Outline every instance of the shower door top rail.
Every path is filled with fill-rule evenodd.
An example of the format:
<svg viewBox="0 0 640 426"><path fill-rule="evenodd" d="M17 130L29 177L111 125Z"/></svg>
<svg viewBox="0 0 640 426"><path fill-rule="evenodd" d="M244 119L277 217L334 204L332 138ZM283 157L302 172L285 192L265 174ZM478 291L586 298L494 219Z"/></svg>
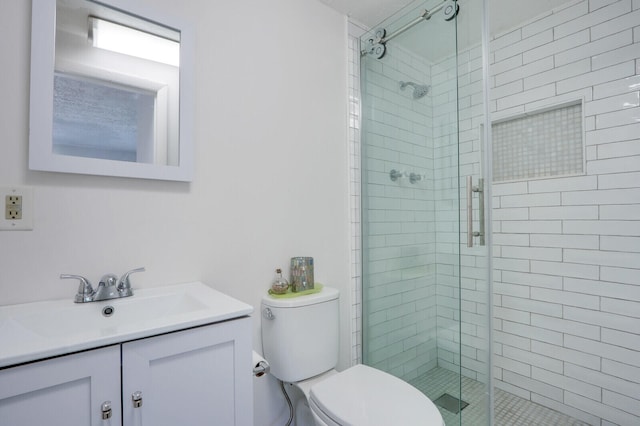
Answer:
<svg viewBox="0 0 640 426"><path fill-rule="evenodd" d="M430 10L424 9L420 15L416 18L395 31L387 35L385 31L376 30L377 39L370 39L369 44L373 46L379 44L383 45L394 38L402 34L417 24L425 20L429 20L432 16L443 8L451 0L443 0L442 2ZM361 51L361 55L365 55L369 53L371 49L365 49Z"/></svg>

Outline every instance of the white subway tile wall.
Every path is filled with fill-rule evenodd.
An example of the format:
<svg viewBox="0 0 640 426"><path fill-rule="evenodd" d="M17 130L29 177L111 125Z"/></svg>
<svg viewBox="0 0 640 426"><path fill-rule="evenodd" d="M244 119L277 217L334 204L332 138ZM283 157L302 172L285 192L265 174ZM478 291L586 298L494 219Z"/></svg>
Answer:
<svg viewBox="0 0 640 426"><path fill-rule="evenodd" d="M410 81L419 84L433 84L429 72L431 65L393 43L389 43L386 55L379 60L370 57L364 58L366 78L363 87L369 103L375 107L375 112L362 110L363 137L367 142L362 148L363 186L364 200L362 214L365 225L363 232L363 275L368 277L367 289L361 292L364 302L363 320L366 328L367 342L360 347L367 351L365 358L369 364L407 380L414 378L437 365L436 337L435 236L433 145L430 118L432 114L431 96L436 94L435 86L429 95L419 99L413 99L411 90L401 90L399 81ZM401 174L394 182L389 175L393 169ZM421 179L411 182L411 172Z"/></svg>
<svg viewBox="0 0 640 426"><path fill-rule="evenodd" d="M436 272L438 348L438 366L454 372L462 371L463 376L483 383L487 382L489 373L487 362L489 347L488 329L486 248L481 246L466 248L466 229L460 229L460 223L466 223L466 200L464 191L466 176L473 175L473 186L478 184L478 178L482 176L480 134L484 122L483 107L482 52L481 47L474 47L432 64L431 70L434 87L433 92L434 197L436 216L435 234L436 246ZM474 230L478 230L478 197L474 196ZM457 97L459 108L457 112L455 101Z"/></svg>
<svg viewBox="0 0 640 426"><path fill-rule="evenodd" d="M495 271L494 275L495 379L498 387L595 425L640 425L640 233L640 39L640 3L636 0L582 0L576 1L492 39L491 93L494 118L500 118L574 99L583 99L587 150L585 171L570 169L561 173L580 173L584 176L561 177L494 184ZM496 165L495 180L520 178L514 173L529 173L523 170L512 171L508 165ZM500 138L493 137L493 145L497 158L501 156ZM559 125L545 119L541 126L567 127L564 121ZM577 167L577 160L570 166L563 158L563 166ZM545 153L553 153L554 149L545 148Z"/></svg>
<svg viewBox="0 0 640 426"><path fill-rule="evenodd" d="M464 196L459 190L466 174L481 177L480 156L480 126L484 121L482 114L482 51L478 46L432 65L393 44L381 61L367 59L365 89L375 103L377 120L366 121L363 134L368 143L362 149L362 160L366 192L363 213L369 232L364 236L364 268L369 274L369 288L362 293L359 276L352 279L352 287L366 298L365 308L354 303L353 316L362 314L368 336L368 362L409 381L438 366L457 372L461 370L465 376L486 383L489 346L487 313L486 247L468 249L459 243L467 237L460 236L458 210L464 221ZM417 101L398 90L399 80L408 80L432 85L428 97ZM405 177L393 183L388 176L391 169L422 174L423 179L416 186ZM362 332L354 332L353 362L360 361L356 354L361 347ZM359 168L358 153L352 157L352 170ZM456 111L456 96L462 109ZM359 225L358 216L354 221L354 228ZM477 215L477 198L474 206Z"/></svg>
<svg viewBox="0 0 640 426"><path fill-rule="evenodd" d="M640 0L577 0L496 37L491 41L491 111L495 120L577 100L583 100L586 153L584 175L493 184L494 248L494 323L495 384L502 389L594 425L640 425L640 317L640 107ZM433 128L420 128L432 137L429 145L420 145L418 135L400 131L408 144L395 144L391 137L405 121L420 127L405 103L397 102L397 92L381 78L369 88L396 121L391 125L371 124L370 165L381 171L369 175L368 195L378 208L371 211L372 229L367 241L376 251L372 260L372 295L390 295L390 302L378 301L368 320L380 328L371 344L395 371L404 372L417 352L389 339L388 330L401 328L404 318L417 312L418 306L428 306L427 319L414 327L431 327L435 308L438 326L437 364L455 371L458 342L457 321L461 317L463 375L482 380L482 352L487 350L486 330L482 330L483 290L482 255L480 249L461 248L460 270L457 265L458 221L450 215L450 207L459 205L463 213L466 204L451 193L459 176L451 165L458 153L453 143L451 121L443 118L456 112L447 103L453 89L442 86L451 76L456 63L452 58L430 65L431 108L423 112L433 119ZM459 126L460 175L481 175L479 126L483 123L480 48L460 53ZM409 184L390 185L388 174L391 168L412 166L411 157L417 153L433 160L433 171L425 170L427 189L412 198ZM392 285L406 278L413 287L417 276L433 274L434 286L422 291L436 297L436 306L427 297L407 308L401 308L401 302L410 298ZM398 263L406 242L419 247L421 260L433 260L436 271ZM352 167L360 167L358 145L352 144ZM354 334L354 363L358 356L361 335ZM372 62L370 71L385 75L382 63ZM360 218L355 214L353 231L355 248ZM359 328L360 305L354 302L354 320ZM437 241L437 248L419 239L430 235ZM361 291L359 277L354 272L353 291ZM457 311L456 298L461 295L462 311ZM403 224L406 219L423 222ZM458 291L458 273L463 287ZM395 210L401 205L409 210Z"/></svg>
<svg viewBox="0 0 640 426"><path fill-rule="evenodd" d="M360 126L361 122L360 64L360 46L359 37L366 31L353 22L349 22L348 31L348 48L347 52L348 74L348 112L349 134L348 138L349 152L350 181L349 190L350 220L350 236L351 246L350 253L351 275L351 330L352 334L351 341L351 365L362 363L362 309L361 222L360 206L361 202L361 156L360 152L361 142Z"/></svg>

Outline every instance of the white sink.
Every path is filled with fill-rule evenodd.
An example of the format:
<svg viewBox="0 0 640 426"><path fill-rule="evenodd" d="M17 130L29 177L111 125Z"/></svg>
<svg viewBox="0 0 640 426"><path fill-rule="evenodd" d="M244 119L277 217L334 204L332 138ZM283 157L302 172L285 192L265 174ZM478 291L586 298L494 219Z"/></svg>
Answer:
<svg viewBox="0 0 640 426"><path fill-rule="evenodd" d="M6 306L0 306L0 367L91 348L221 321L248 315L253 311L252 307L198 282L135 290L134 296L120 299L78 304L73 302L72 295L68 299ZM113 307L112 316L102 315L105 307Z"/></svg>

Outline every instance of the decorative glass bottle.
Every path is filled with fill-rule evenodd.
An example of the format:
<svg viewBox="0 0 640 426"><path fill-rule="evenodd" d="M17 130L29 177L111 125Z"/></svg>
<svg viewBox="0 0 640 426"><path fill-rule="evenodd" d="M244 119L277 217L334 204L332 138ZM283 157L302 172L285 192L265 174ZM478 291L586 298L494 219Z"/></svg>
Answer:
<svg viewBox="0 0 640 426"><path fill-rule="evenodd" d="M289 287L288 281L282 276L282 272L279 267L276 271L276 275L271 287L271 291L275 294L283 294L287 292Z"/></svg>

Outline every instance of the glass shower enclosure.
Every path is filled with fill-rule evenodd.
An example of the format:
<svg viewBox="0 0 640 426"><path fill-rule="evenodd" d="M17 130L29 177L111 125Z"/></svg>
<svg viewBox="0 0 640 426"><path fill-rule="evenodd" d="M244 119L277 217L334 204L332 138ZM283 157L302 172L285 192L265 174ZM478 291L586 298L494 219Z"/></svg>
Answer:
<svg viewBox="0 0 640 426"><path fill-rule="evenodd" d="M486 107L482 73L476 72L478 61L484 61L480 29L480 13L475 13L461 2L431 0L410 5L361 37L360 71L362 106L361 152L362 290L362 359L364 363L392 374L414 385L436 403L447 424L490 424L490 310L488 234L484 227L483 204L487 195L483 162L483 137Z"/></svg>

